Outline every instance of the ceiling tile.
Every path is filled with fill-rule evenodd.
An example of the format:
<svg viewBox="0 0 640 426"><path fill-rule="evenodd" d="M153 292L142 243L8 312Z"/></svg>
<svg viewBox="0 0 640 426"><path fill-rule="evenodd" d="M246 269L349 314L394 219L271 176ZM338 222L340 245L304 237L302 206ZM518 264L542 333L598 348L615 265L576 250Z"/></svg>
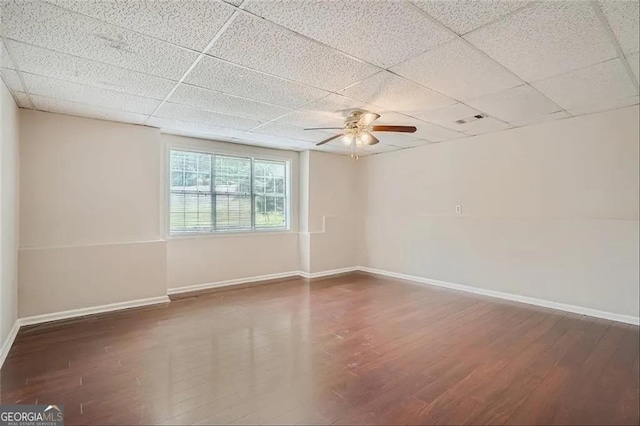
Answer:
<svg viewBox="0 0 640 426"><path fill-rule="evenodd" d="M306 128L315 127L342 127L343 122L327 115L307 112L298 110L299 111L294 111L274 121L275 123L292 125L294 126Z"/></svg>
<svg viewBox="0 0 640 426"><path fill-rule="evenodd" d="M616 51L603 29L590 3L585 1L552 1L541 3L533 7L526 8L499 21L466 35L465 38L526 81L535 81L600 62L616 56Z"/></svg>
<svg viewBox="0 0 640 426"><path fill-rule="evenodd" d="M341 92L343 95L379 106L387 109L406 114L411 115L416 112L451 105L455 103L452 99L386 71L382 71Z"/></svg>
<svg viewBox="0 0 640 426"><path fill-rule="evenodd" d="M460 130L469 135L476 135L498 131L507 129L511 127L510 125L494 118L490 117L486 117L479 120L464 124L460 124Z"/></svg>
<svg viewBox="0 0 640 426"><path fill-rule="evenodd" d="M336 94L331 94L302 107L301 110L307 113L321 115L333 118L335 126L340 126L344 124L344 119L354 110L377 112L380 108L367 103Z"/></svg>
<svg viewBox="0 0 640 426"><path fill-rule="evenodd" d="M197 57L196 53L141 34L62 9L51 4L38 1L24 2L2 2L2 19L1 32L3 37L109 64L149 74L176 80L180 78Z"/></svg>
<svg viewBox="0 0 640 426"><path fill-rule="evenodd" d="M249 130L261 124L259 121L247 118L232 116L172 103L165 102L153 116L165 118L206 125L206 126L219 127L237 130Z"/></svg>
<svg viewBox="0 0 640 426"><path fill-rule="evenodd" d="M392 71L407 78L446 95L459 100L463 100L475 98L522 84L520 80L462 40L458 39L409 60L393 68Z"/></svg>
<svg viewBox="0 0 640 426"><path fill-rule="evenodd" d="M32 108L31 103L27 94L23 92L13 92L12 94L17 105L22 108Z"/></svg>
<svg viewBox="0 0 640 426"><path fill-rule="evenodd" d="M27 73L22 73L27 93L39 95L63 101L67 101L91 105L102 108L108 108L140 114L151 114L160 103L160 101L110 90L83 85L50 78Z"/></svg>
<svg viewBox="0 0 640 426"><path fill-rule="evenodd" d="M67 0L45 0L56 5L96 19L133 30L137 32L189 48L202 51L233 13L235 9L227 4L213 0L205 0L181 2L171 1L89 1Z"/></svg>
<svg viewBox="0 0 640 426"><path fill-rule="evenodd" d="M324 89L334 91L339 90L376 72L377 67L352 59L329 48L259 18L243 13L238 16L212 47L208 54L254 69Z"/></svg>
<svg viewBox="0 0 640 426"><path fill-rule="evenodd" d="M145 115L122 111L117 109L103 108L97 106L51 98L32 94L31 98L36 109L55 113L113 121L127 123L140 124L146 119Z"/></svg>
<svg viewBox="0 0 640 426"><path fill-rule="evenodd" d="M7 51L7 50L6 46L4 42L0 40L0 67L12 69L15 69L15 66L12 61Z"/></svg>
<svg viewBox="0 0 640 426"><path fill-rule="evenodd" d="M640 2L636 0L600 0L599 4L611 27L621 47L626 54L637 52L640 50Z"/></svg>
<svg viewBox="0 0 640 426"><path fill-rule="evenodd" d="M467 118L480 113L480 111L474 109L464 104L459 103L454 105L434 110L428 111L418 117L419 118L425 121L436 124L440 126L459 131L461 131L461 125L456 122L457 120Z"/></svg>
<svg viewBox="0 0 640 426"><path fill-rule="evenodd" d="M408 134L406 135L416 139L422 139L434 142L439 142L464 137L468 135L458 132L430 123L411 117L395 113L383 113L381 117L374 124L402 125L415 126L417 129L415 133Z"/></svg>
<svg viewBox="0 0 640 426"><path fill-rule="evenodd" d="M230 140L234 137L240 136L246 132L221 127L211 126L195 123L157 117L152 117L147 120L146 125L148 126L160 128L163 132L185 136L216 140Z"/></svg>
<svg viewBox="0 0 640 426"><path fill-rule="evenodd" d="M637 95L628 97L612 99L607 101L595 103L590 104L569 109L568 112L575 116L592 113L615 109L639 104L639 96Z"/></svg>
<svg viewBox="0 0 640 426"><path fill-rule="evenodd" d="M12 69L2 68L0 72L2 79L7 87L11 92L24 92L24 89L19 77L17 71Z"/></svg>
<svg viewBox="0 0 640 426"><path fill-rule="evenodd" d="M640 75L639 70L640 66L639 61L640 63L640 55L637 51L636 53L628 55L627 56L626 58L630 66L630 67L636 78L636 80L640 80Z"/></svg>
<svg viewBox="0 0 640 426"><path fill-rule="evenodd" d="M292 30L359 58L385 68L430 49L454 38L453 34L423 14L419 13L407 2L380 0L329 1L303 0L293 1L282 0L278 1L250 1L245 8L249 11Z"/></svg>
<svg viewBox="0 0 640 426"><path fill-rule="evenodd" d="M418 120L403 123L401 122L394 124L407 125L413 125L417 127L417 131L411 135L416 138L423 139L433 142L440 142L465 137L465 134L458 132L433 124Z"/></svg>
<svg viewBox="0 0 640 426"><path fill-rule="evenodd" d="M397 146L390 145L383 143L379 143L374 145L369 145L362 148L363 151L374 153L380 153L396 151L403 149L405 148Z"/></svg>
<svg viewBox="0 0 640 426"><path fill-rule="evenodd" d="M284 137L252 132L248 132L235 139L248 144L283 149L290 149L298 151L310 149L316 146L312 143L294 139Z"/></svg>
<svg viewBox="0 0 640 426"><path fill-rule="evenodd" d="M15 59L16 65L21 71L64 80L87 85L161 100L165 98L176 83L170 80L70 55L40 48L23 43L7 40L7 45Z"/></svg>
<svg viewBox="0 0 640 426"><path fill-rule="evenodd" d="M520 1L512 0L508 1L498 0L449 0L445 1L439 0L412 0L416 5L458 34L462 35L491 22L519 8L531 3L531 1Z"/></svg>
<svg viewBox="0 0 640 426"><path fill-rule="evenodd" d="M301 127L271 122L253 130L251 133L265 134L277 137L282 137L288 139L293 139L313 143L319 142L339 132L340 131L333 131L329 130L325 131L309 130L305 130Z"/></svg>
<svg viewBox="0 0 640 426"><path fill-rule="evenodd" d="M573 109L590 105L604 104L619 99L626 98L636 95L637 91L619 58L609 61L534 83L535 87L557 104L569 111Z"/></svg>
<svg viewBox="0 0 640 426"><path fill-rule="evenodd" d="M467 101L467 104L501 120L506 121L512 121L523 120L529 118L533 118L561 110L562 109L528 85L524 85L510 89L473 100Z"/></svg>
<svg viewBox="0 0 640 426"><path fill-rule="evenodd" d="M325 96L328 92L287 80L282 79L242 67L205 55L184 81L187 83L243 97L286 107L295 108Z"/></svg>
<svg viewBox="0 0 640 426"><path fill-rule="evenodd" d="M432 142L430 141L418 139L414 137L407 134L391 132L375 132L375 136L379 139L380 143L391 145L399 147L412 147L427 144Z"/></svg>
<svg viewBox="0 0 640 426"><path fill-rule="evenodd" d="M170 102L189 106L219 113L261 120L270 120L285 114L291 111L290 109L250 100L198 87L181 84L169 98Z"/></svg>
<svg viewBox="0 0 640 426"><path fill-rule="evenodd" d="M564 111L559 111L539 116L532 117L528 117L523 119L511 121L510 124L518 127L542 123L571 117L571 115Z"/></svg>

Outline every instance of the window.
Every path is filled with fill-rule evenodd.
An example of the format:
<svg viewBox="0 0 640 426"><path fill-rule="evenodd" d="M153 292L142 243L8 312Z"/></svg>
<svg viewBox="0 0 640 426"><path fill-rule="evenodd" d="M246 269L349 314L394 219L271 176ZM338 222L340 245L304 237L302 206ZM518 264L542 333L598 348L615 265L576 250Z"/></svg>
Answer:
<svg viewBox="0 0 640 426"><path fill-rule="evenodd" d="M222 231L245 231L271 229L288 229L288 162L175 150L170 151L170 233L206 233Z"/></svg>

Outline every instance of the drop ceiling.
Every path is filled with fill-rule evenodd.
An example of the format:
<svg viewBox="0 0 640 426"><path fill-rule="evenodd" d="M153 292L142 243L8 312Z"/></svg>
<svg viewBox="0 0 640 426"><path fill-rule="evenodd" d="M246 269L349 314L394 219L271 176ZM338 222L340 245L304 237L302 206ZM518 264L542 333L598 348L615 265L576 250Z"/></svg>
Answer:
<svg viewBox="0 0 640 426"><path fill-rule="evenodd" d="M327 1L201 0L163 1L10 0L1 2L2 77L20 107L157 127L164 132L225 141L294 150L316 149L349 155L349 150L336 141L316 148L315 143L331 135L325 131L303 131L304 127L337 127L353 108L380 113L379 124L415 125L419 130L413 134L379 134L380 144L361 150L361 156L381 153L638 104L639 1L631 0L574 1L456 0L339 0ZM455 121L479 114L487 117L462 125Z"/></svg>

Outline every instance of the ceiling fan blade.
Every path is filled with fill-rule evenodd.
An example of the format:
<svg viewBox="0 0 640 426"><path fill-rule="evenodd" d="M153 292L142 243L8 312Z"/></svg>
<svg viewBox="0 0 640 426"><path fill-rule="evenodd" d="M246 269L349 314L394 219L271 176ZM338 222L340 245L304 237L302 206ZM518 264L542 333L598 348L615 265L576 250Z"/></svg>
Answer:
<svg viewBox="0 0 640 426"><path fill-rule="evenodd" d="M364 114L363 112L358 122L359 125L367 126L380 117L380 115L375 113L367 112L365 112Z"/></svg>
<svg viewBox="0 0 640 426"><path fill-rule="evenodd" d="M362 136L361 137L363 141L364 141L366 145L374 145L380 142L379 141L379 140L369 132L363 132Z"/></svg>
<svg viewBox="0 0 640 426"><path fill-rule="evenodd" d="M303 130L339 130L344 129L341 127L317 127L313 128L306 128Z"/></svg>
<svg viewBox="0 0 640 426"><path fill-rule="evenodd" d="M387 125L377 125L372 127L372 131L378 131L395 132L412 133L416 132L417 128L414 126L407 126Z"/></svg>
<svg viewBox="0 0 640 426"><path fill-rule="evenodd" d="M340 134L333 136L326 139L316 144L316 146L319 146L327 143L339 137L343 136L343 134Z"/></svg>

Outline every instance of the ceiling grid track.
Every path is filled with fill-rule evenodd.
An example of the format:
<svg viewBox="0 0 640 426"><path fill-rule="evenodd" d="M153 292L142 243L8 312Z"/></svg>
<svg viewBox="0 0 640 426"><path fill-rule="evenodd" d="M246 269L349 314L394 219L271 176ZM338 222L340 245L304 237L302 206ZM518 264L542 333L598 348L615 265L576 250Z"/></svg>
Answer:
<svg viewBox="0 0 640 426"><path fill-rule="evenodd" d="M521 81L522 85L526 85L542 96L550 102L557 106L558 112L562 111L571 116L571 114L563 108L555 103L546 95L535 88L528 82L506 67L482 50L467 40L464 36L502 20L507 16L514 15L526 9L539 6L541 2L533 2L511 12L480 26L468 32L463 35L459 35L449 28L441 24L445 29L453 34L461 41L479 53L484 57ZM407 0L418 10L432 20L439 23L434 17L411 2ZM512 127L519 127L505 121L492 117ZM465 102L458 101L476 110L477 108L472 107Z"/></svg>
<svg viewBox="0 0 640 426"><path fill-rule="evenodd" d="M167 101L180 85L203 58L208 50L213 46L226 30L233 22L241 9L248 0L242 0L242 2L217 32L207 45L181 77L171 90L161 102L148 117L144 120L143 125L146 125L149 119L153 117L157 112Z"/></svg>
<svg viewBox="0 0 640 426"><path fill-rule="evenodd" d="M456 26L436 9L416 4L417 3L410 0L401 0L401 4L407 4L409 9L424 19L422 21L418 17L415 17L416 22L423 22L428 28L434 28L436 36L433 46L429 46L427 49L421 50L428 46L428 44L422 45L414 50L404 52L402 56L393 56L393 58L382 59L380 56L370 55L367 50L353 49L334 37L325 36L327 29L320 28L319 34L317 25L315 31L312 26L309 30L292 24L289 16L287 21L287 8L282 9L283 20L269 13L262 13L260 10L247 7L251 0L243 0L239 5L228 3L218 0L214 3L226 6L222 9L225 13L220 15L215 28L210 28L198 45L191 45L191 49L180 44L188 44L188 38L165 37L163 32L140 32L145 31L145 27L132 26L126 23L130 21L120 20L119 22L103 15L90 16L95 15L85 9L73 10L50 0L35 0L65 11L65 13L74 14L79 16L69 19L78 19L81 16L89 21L85 21L88 26L97 26L99 22L114 27L114 33L117 28L183 51L187 60L180 61L179 66L175 66L173 74L168 77L156 75L150 73L160 72L153 67L142 67L145 71L129 68L135 65L127 62L111 61L101 55L78 56L74 53L66 53L67 47L59 44L54 44L55 49L46 47L49 44L36 41L36 45L18 39L24 38L14 34L8 34L10 37L5 37L13 42L26 44L37 48L59 53L60 55L68 55L67 60L70 57L101 64L139 74L135 78L141 78L143 74L167 81L161 86L163 90L139 95L132 91L136 89L134 82L131 87L104 88L99 81L83 79L76 81L73 77L62 74L61 78L51 76L48 73L37 74L39 69L26 68L30 72L20 70L18 63L7 46L5 49L17 75L17 79L13 75L11 79L13 86L18 87L18 80L25 94L25 100L35 109L32 96L43 96L53 103L54 101L69 102L73 104L85 105L104 110L108 117L108 110L140 115L139 124L148 125L149 121L156 117L168 120L167 126L174 126L177 129L184 128L186 132L209 134L219 140L240 141L245 143L261 144L260 139L256 136L256 141L251 141L250 135L268 135L271 139L263 138L267 145L269 140L283 138L283 149L286 149L286 144L289 140L292 145L294 141L299 141L302 149L305 144L311 144L310 140L296 139L304 136L296 134L294 130L304 127L297 123L287 123L280 120L294 113L308 114L311 111L307 108L315 103L327 99L326 105L341 105L343 99L345 105L354 105L361 103L363 107L368 109L380 108L390 113L396 113L409 119L414 119L434 127L426 128L426 136L423 135L419 139L424 142L436 143L428 138L432 134L437 141L450 140L456 138L454 136L447 136L439 139L443 131L456 132L462 135L458 137L473 136L499 130L483 130L477 134L473 129L448 127L450 118L438 119L428 113L431 111L444 110L448 107L446 102L441 107L438 98L434 98L434 104L426 91L423 93L420 91L424 89L456 104L449 105L450 108L460 106L460 110L455 109L455 111L461 111L466 108L483 113L483 115L491 117L490 120L501 123L500 126L506 126L506 128L522 127L531 124L525 123L525 120L515 119L513 114L498 114L499 109L493 112L497 115L485 114L484 104L490 112L493 107L482 100L483 97L505 92L505 96L510 96L509 91L519 88L518 95L514 93L510 99L512 103L521 98L514 98L515 96L520 96L521 93L531 94L533 100L543 99L548 103L547 111L553 110L555 104L557 110L553 112L532 112L539 115L533 117L543 118L550 114L562 114L561 117L571 117L583 113L574 112L572 115L564 107L561 107L557 102L563 103L568 109L570 106L563 102L562 98L554 101L540 90L546 90L542 87L538 89L532 85L545 79L528 78L528 81L518 75L518 73L527 76L523 69L515 68L513 72L507 65L511 66L509 61L497 54L490 47L485 47L481 42L477 46L474 44L477 41L473 37L470 41L467 36L481 29L485 29L525 10L538 7L543 7L544 1L533 1L513 8L496 9L498 12L490 13L477 20L476 26ZM282 35L284 40L294 40L287 33L322 48L322 51L333 52L331 58L343 57L362 65L356 65L348 61L337 59L336 64L345 63L353 67L350 74L345 71L335 77L338 79L342 78L346 87L338 88L337 81L313 79L306 69L297 70L298 72L280 72L282 67L262 66L261 62L244 61L241 56L227 55L223 49L218 52L214 46L242 14L249 16L254 20L264 22L265 24L257 24L260 27L266 25L275 27L274 34ZM417 60L418 67L420 65L419 57L435 49L443 48L445 52L454 50L453 46L447 51L446 45L457 41L456 48L474 55L474 60L468 64L477 64L481 70L476 77L482 75L482 68L486 63L488 69L493 71L495 75L507 79L503 86L518 84L507 88L501 88L485 94L480 93L483 91L474 89L467 83L467 94L459 89L466 86L448 86L437 80L437 74L447 71L447 68L434 68L436 74L435 80L422 79L422 83L413 80L415 71L411 69L417 65L410 63L408 68L397 69L395 67L410 61ZM255 73L255 81L265 81L267 85L277 85L279 79L282 82L294 83L296 86L291 86L290 92L283 92L289 96L295 96L290 100L288 105L280 105L267 102L275 98L261 94L260 98L264 100L253 99L249 91L237 90L234 93L227 93L222 85L208 85L205 81L190 80L189 76L205 58L205 55L212 59L207 59L208 62L213 60L228 64L227 67L239 67L226 72L230 75L243 69ZM136 96L156 101L141 115L130 110L121 102L99 102L92 103L90 97L73 96L69 98L63 96L46 95L37 91L32 93L28 90L26 82L30 82L35 76L51 80L51 84L55 84L55 79L76 85L109 91L115 93ZM597 30L599 38L606 40L607 37L614 47L618 60L622 61L625 72L622 72L621 67L618 65L620 80L624 81L625 73L630 78L637 95L638 84L627 56L620 45L620 42L613 30L615 23L610 23L597 0L589 0L589 5L585 5L585 10L593 9L597 20L591 15L593 21L592 28L600 27L596 24L599 22L602 28ZM353 89L357 85L366 85L368 82L384 82L386 88L401 88L405 94L410 92L413 87L416 93L415 98L410 96L411 100L407 102L396 102L393 96L381 98L373 95L366 88L358 87ZM187 114L190 111L184 110L184 113L168 115L167 117L159 117L157 115L165 104L173 105L172 102L177 102L176 104L199 111L199 113L211 112L215 114L221 114L221 121L200 119ZM242 107L243 109L232 108L228 110L216 106L218 104L199 102L208 96L207 93L215 93L226 97L241 99L254 103ZM200 89L202 92L193 92L195 97L193 101L186 99L184 102L176 99L176 101L171 101L172 96L179 95L176 92L182 86ZM252 115L247 115L251 112L252 105L258 104L270 105L282 109L279 111L275 108L270 111L272 113L263 115L265 118L250 118ZM225 116L237 118L245 118L254 122L248 124L255 126L250 128L246 126L243 131L235 127L233 121L226 121ZM271 134L267 128L263 133L254 132L273 123L282 125L282 132L279 132L277 127ZM215 128L228 129L234 131L225 137L215 137ZM400 16L416 16L400 4L394 11L405 14ZM410 40L423 32L412 32L408 24L406 37ZM558 71L563 71L546 78L553 78L575 71L575 70L560 69ZM422 109L412 109L409 106L419 101L428 107ZM207 37L221 24L215 34L201 51L200 48L207 40ZM467 72L459 75L464 83L467 79L472 79ZM295 64L295 58L285 58L289 60L285 65ZM175 79L188 64L188 66L177 82ZM434 84L438 91L425 84L435 81ZM382 38L388 42L399 39L391 37ZM522 106L527 107L528 98L523 98ZM590 63L579 69L590 67L598 63ZM260 70L251 67L257 67L270 70L270 72ZM457 15L458 19L464 15L464 11ZM498 30L486 29L491 34ZM306 45L308 48L315 50L315 48L309 44ZM35 79L33 84L37 85L41 82ZM440 90L457 95L447 95ZM23 52L16 47L16 54ZM395 72L392 69L402 72L403 76ZM264 80L257 76L259 74L265 76ZM370 15L361 15L367 20ZM340 49L348 49L351 53L348 53ZM286 74L288 77L278 75L276 73ZM265 37L271 34L265 30ZM346 84L352 78L357 80ZM323 85L331 90L313 84ZM390 146L392 142L382 141ZM380 62L380 66L370 61ZM583 35L591 34L586 30ZM509 10L500 14L500 10ZM297 31L303 31L309 35L303 34ZM398 62L387 66L389 62ZM248 137L247 141L243 139L244 135ZM358 57L361 56L368 58L366 60ZM526 114L526 107L521 114ZM550 96L556 97L552 91ZM218 57L213 55L218 54L223 57ZM430 128L434 133L428 133ZM282 114L282 110L289 110ZM467 99L465 102L458 99ZM616 57L612 56L608 61ZM536 111L534 108L528 111ZM422 116L422 119L414 115ZM382 105L377 103L378 99ZM306 46L300 43L299 46ZM333 47L332 44L340 47ZM506 76L507 72L511 77ZM379 29L384 32L384 28ZM295 90L300 90L299 94ZM429 121L432 117L434 121ZM487 129L492 126L484 127ZM304 80L306 83L298 80ZM471 105L480 105L477 107ZM446 55L445 58L451 57ZM289 127L289 131L285 127ZM116 65L113 62L119 63ZM82 112L81 108L78 111Z"/></svg>
<svg viewBox="0 0 640 426"><path fill-rule="evenodd" d="M24 93L31 108L31 109L35 109L35 105L28 90L21 71L17 67L14 70L17 75ZM5 42L2 38L2 45L4 48L4 50L9 57L11 61L15 67L15 59Z"/></svg>
<svg viewBox="0 0 640 426"><path fill-rule="evenodd" d="M615 49L618 57L622 63L637 93L639 90L639 84L630 66L627 58L618 40L610 26L609 23L600 6L596 0L590 0L590 3L600 23Z"/></svg>

